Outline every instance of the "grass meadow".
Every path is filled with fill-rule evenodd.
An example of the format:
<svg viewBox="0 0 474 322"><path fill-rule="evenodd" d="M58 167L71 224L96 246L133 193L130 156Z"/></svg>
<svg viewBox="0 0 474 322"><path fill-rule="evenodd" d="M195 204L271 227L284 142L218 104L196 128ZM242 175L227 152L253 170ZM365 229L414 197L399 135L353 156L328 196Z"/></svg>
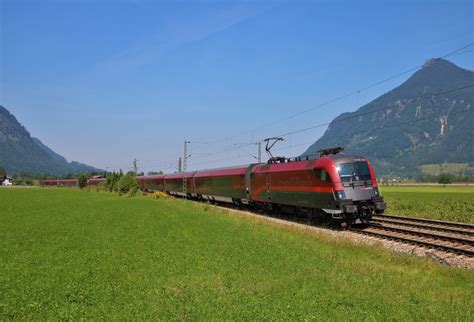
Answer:
<svg viewBox="0 0 474 322"><path fill-rule="evenodd" d="M71 189L0 189L0 320L93 319L171 319L188 320L219 319L258 320L262 319L403 320L459 320L472 321L474 317L474 272L445 267L430 260L394 254L381 248L356 245L324 235L299 231L266 223L259 220L242 218L204 204L174 199L155 199L143 196L131 198L114 194L82 191Z"/></svg>
<svg viewBox="0 0 474 322"><path fill-rule="evenodd" d="M447 185L446 187L440 186L382 186L381 189L383 196L388 205L387 214L407 216L464 222L474 224L474 187L470 186L451 186Z"/></svg>

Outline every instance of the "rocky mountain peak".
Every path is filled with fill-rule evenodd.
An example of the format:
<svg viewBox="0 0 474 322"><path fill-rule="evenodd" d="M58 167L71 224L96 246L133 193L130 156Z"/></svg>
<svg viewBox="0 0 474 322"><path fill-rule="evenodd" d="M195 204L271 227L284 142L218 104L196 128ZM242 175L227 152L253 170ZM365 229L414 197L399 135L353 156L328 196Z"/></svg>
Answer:
<svg viewBox="0 0 474 322"><path fill-rule="evenodd" d="M353 112L340 115L329 125L324 135L304 153L311 154L320 149L335 146L345 146L347 153L366 155L371 159L378 173L416 176L421 165L428 164L439 164L444 162L459 163L474 163L474 126L474 72L459 67L444 59L429 59L422 68L417 71L404 83Z"/></svg>
<svg viewBox="0 0 474 322"><path fill-rule="evenodd" d="M45 145L39 140L32 137L25 127L19 123L15 116L8 111L5 107L0 105L0 166L4 168L9 174L24 172L40 173L47 174L63 174L81 172L92 172L103 171L93 167L75 162L70 163L64 158L53 151Z"/></svg>
<svg viewBox="0 0 474 322"><path fill-rule="evenodd" d="M427 67L432 64L439 60L438 58L431 58L427 60L426 60L422 67L424 68Z"/></svg>

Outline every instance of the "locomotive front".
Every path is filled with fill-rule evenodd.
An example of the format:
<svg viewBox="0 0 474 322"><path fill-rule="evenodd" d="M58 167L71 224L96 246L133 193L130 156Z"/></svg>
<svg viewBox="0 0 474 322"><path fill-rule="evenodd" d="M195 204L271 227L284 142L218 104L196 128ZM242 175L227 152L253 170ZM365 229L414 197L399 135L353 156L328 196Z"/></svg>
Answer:
<svg viewBox="0 0 474 322"><path fill-rule="evenodd" d="M366 158L362 157L346 155L332 156L332 158L336 168L338 177L335 181L335 194L344 218L346 222L369 222L373 214L381 214L387 208L380 193L374 171L370 163Z"/></svg>

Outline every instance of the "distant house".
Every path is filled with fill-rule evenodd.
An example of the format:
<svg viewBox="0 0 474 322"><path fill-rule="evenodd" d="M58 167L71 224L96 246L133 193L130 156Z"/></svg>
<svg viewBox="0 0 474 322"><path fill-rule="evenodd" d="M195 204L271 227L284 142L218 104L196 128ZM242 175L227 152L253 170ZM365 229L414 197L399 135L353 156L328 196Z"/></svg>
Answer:
<svg viewBox="0 0 474 322"><path fill-rule="evenodd" d="M12 180L12 178L11 178L7 176L8 177L4 177L1 182L1 185L4 186L11 186L13 185Z"/></svg>

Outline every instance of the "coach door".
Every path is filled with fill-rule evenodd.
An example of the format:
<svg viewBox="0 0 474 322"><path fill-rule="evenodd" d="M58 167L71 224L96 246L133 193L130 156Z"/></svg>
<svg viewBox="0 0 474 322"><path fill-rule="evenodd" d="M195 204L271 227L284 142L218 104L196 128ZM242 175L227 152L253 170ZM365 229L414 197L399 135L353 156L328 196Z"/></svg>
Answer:
<svg viewBox="0 0 474 322"><path fill-rule="evenodd" d="M253 179L254 181L253 172L252 174L253 169L259 164L251 164L247 169L245 175L245 181L246 197L247 201L251 201L252 191Z"/></svg>

